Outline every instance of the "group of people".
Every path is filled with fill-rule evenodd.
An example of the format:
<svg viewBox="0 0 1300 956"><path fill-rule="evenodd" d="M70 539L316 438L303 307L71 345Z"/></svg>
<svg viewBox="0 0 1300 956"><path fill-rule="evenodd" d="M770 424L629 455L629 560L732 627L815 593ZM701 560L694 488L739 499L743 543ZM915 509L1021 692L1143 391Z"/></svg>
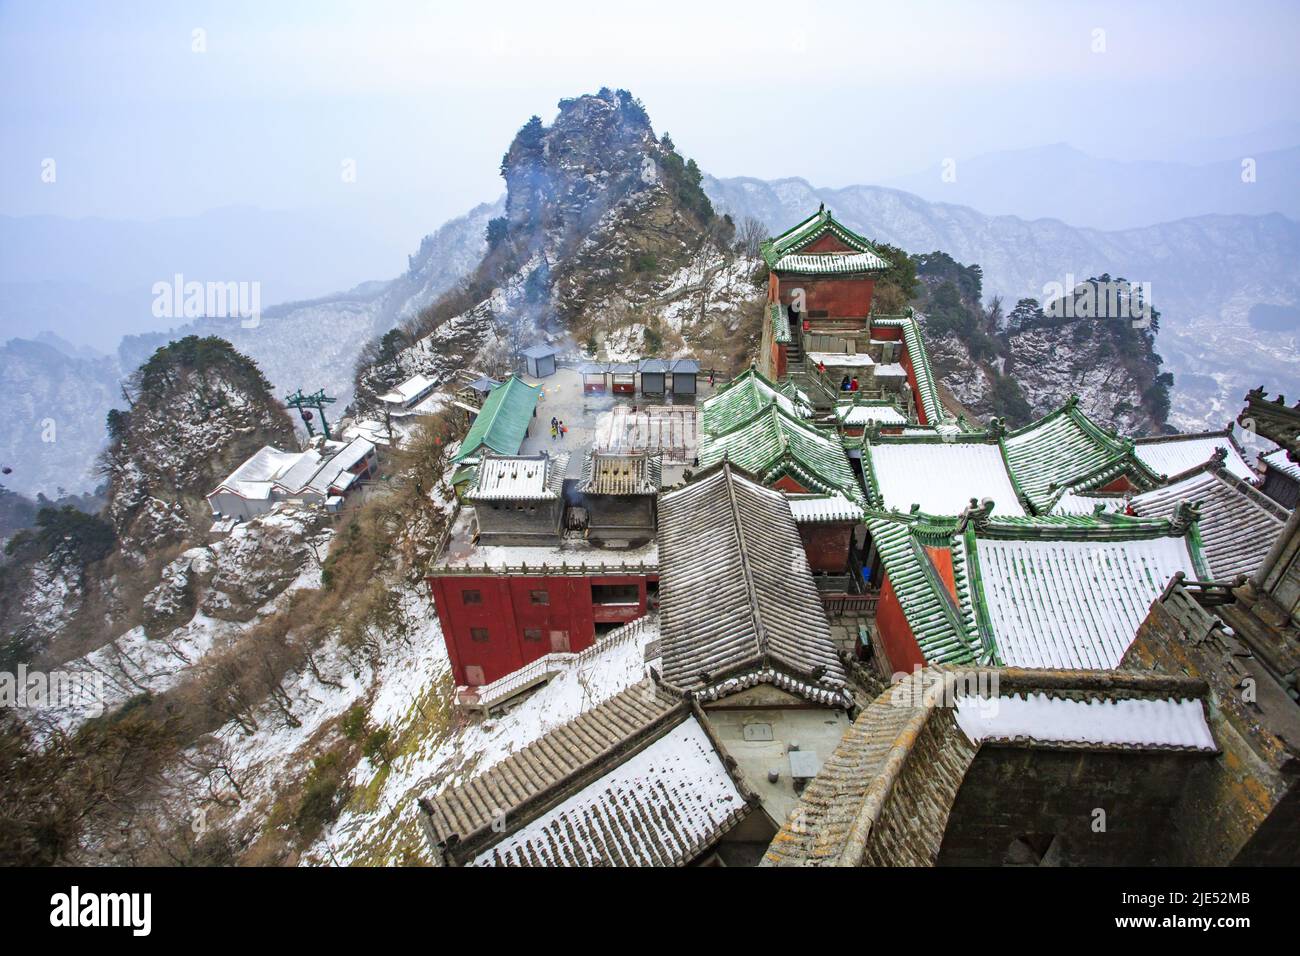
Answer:
<svg viewBox="0 0 1300 956"><path fill-rule="evenodd" d="M551 436L553 441L558 438L562 439L568 430L561 419L559 420L553 416L550 423L551 427Z"/></svg>
<svg viewBox="0 0 1300 956"><path fill-rule="evenodd" d="M859 381L857 377L846 374L843 378L839 386L841 391L850 392L859 390ZM826 374L827 368L824 361L819 360L816 364L817 371L822 375Z"/></svg>

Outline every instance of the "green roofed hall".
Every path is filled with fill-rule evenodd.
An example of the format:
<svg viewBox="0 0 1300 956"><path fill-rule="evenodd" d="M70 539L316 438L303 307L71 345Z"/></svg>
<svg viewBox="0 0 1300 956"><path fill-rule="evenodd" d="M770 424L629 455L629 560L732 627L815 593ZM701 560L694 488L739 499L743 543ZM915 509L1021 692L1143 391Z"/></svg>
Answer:
<svg viewBox="0 0 1300 956"><path fill-rule="evenodd" d="M763 257L769 268L804 274L878 272L888 268L889 264L879 253L870 241L835 220L830 211L822 207L817 213L778 236L763 243L761 249ZM823 252L808 248L826 235L830 235L848 249L839 249Z"/></svg>
<svg viewBox="0 0 1300 956"><path fill-rule="evenodd" d="M1078 406L1077 396L1073 396L1063 407L1034 423L1007 434L1002 443L1009 470L1017 488L1039 514L1046 514L1068 490L1081 491L1123 486L1121 490L1148 490L1163 482L1137 455L1133 441L1120 438L1093 422Z"/></svg>
<svg viewBox="0 0 1300 956"><path fill-rule="evenodd" d="M853 471L838 434L807 423L786 412L778 403L771 403L719 434L706 434L700 439L699 464L703 469L724 460L728 460L761 479L765 484L773 485L787 478L803 491L826 494L841 493L854 502L862 503L864 498L861 486Z"/></svg>
<svg viewBox="0 0 1300 956"><path fill-rule="evenodd" d="M701 404L700 430L709 434L720 434L746 421L775 402L783 411L800 418L811 418L813 413L812 404L796 392L792 395L751 367L730 382L721 386L714 395Z"/></svg>
<svg viewBox="0 0 1300 956"><path fill-rule="evenodd" d="M458 462L480 455L485 447L500 455L516 455L520 449L541 394L541 386L532 386L512 374L506 381L492 390L480 410L453 461Z"/></svg>

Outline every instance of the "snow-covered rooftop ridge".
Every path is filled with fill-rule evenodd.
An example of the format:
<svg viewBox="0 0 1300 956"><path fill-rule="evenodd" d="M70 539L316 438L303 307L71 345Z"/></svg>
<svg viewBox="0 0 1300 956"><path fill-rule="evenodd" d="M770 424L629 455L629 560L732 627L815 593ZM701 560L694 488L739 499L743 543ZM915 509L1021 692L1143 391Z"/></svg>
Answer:
<svg viewBox="0 0 1300 956"><path fill-rule="evenodd" d="M994 514L1004 516L1026 515L1010 478L1000 447L993 443L910 441L874 444L864 448L864 468L868 464L884 508L907 512L916 503L922 513L934 515L958 515L965 509L972 498L994 500Z"/></svg>
<svg viewBox="0 0 1300 956"><path fill-rule="evenodd" d="M693 715L551 809L476 856L471 866L525 865L571 865L594 866L681 865L691 860L748 811L747 803L703 727Z"/></svg>
<svg viewBox="0 0 1300 956"><path fill-rule="evenodd" d="M404 404L415 399L434 386L435 382L423 373L418 373L379 397L382 402L393 404Z"/></svg>
<svg viewBox="0 0 1300 956"><path fill-rule="evenodd" d="M839 494L832 495L789 495L788 499L791 511L797 523L808 523L832 521L860 521L865 513L861 506Z"/></svg>
<svg viewBox="0 0 1300 956"><path fill-rule="evenodd" d="M570 456L568 452L561 452L553 458L544 453L536 455L504 456L488 455L481 460L475 485L467 496L474 500L529 500L554 499L560 497L562 484Z"/></svg>
<svg viewBox="0 0 1300 956"><path fill-rule="evenodd" d="M1080 699L1052 696L1042 692L993 697L965 696L956 700L956 715L959 726L972 742L1003 741L1030 741L1038 744L1137 749L1186 749L1212 752L1218 750L1206 721L1203 702L1192 699Z"/></svg>
<svg viewBox="0 0 1300 956"><path fill-rule="evenodd" d="M1155 473L1174 478L1211 460L1221 447L1226 454L1225 465L1230 473L1243 480L1254 481L1258 477L1248 464L1229 433L1219 434L1175 435L1136 439L1135 450L1139 459Z"/></svg>
<svg viewBox="0 0 1300 956"><path fill-rule="evenodd" d="M1285 448L1279 448L1260 457L1262 461L1272 468L1282 472L1296 481L1300 481L1300 464L1291 461Z"/></svg>

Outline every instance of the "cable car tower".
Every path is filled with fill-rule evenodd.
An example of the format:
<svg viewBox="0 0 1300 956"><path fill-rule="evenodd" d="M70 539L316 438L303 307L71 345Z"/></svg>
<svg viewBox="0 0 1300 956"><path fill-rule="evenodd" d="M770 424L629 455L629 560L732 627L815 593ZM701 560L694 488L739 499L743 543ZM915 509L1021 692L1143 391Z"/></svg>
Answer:
<svg viewBox="0 0 1300 956"><path fill-rule="evenodd" d="M301 388L294 394L286 397L285 403L287 407L297 408L310 437L314 436L312 409L316 409L320 417L321 426L326 440L331 440L331 435L325 413L324 405L336 403L336 399L326 396L323 389L309 395L304 395Z"/></svg>

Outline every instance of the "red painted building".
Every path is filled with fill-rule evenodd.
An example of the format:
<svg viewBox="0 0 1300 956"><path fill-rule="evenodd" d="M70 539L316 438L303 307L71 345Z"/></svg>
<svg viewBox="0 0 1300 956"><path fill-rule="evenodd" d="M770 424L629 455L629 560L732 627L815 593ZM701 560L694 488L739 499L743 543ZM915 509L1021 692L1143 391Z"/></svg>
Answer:
<svg viewBox="0 0 1300 956"><path fill-rule="evenodd" d="M504 568L483 572L467 569L438 569L427 578L434 599L457 686L487 685L552 652L578 652L594 644L597 634L645 615L649 593L657 587L657 572L621 573L594 568L589 572L528 573L524 568Z"/></svg>
<svg viewBox="0 0 1300 956"><path fill-rule="evenodd" d="M456 514L440 556L426 575L458 687L477 687L494 682L551 653L576 653L593 645L599 635L643 616L658 579L658 550L653 538L653 509L647 535L622 548L602 547L586 537L565 535L567 508L563 482L568 454L549 456L486 456L476 465L477 472L465 497L470 504Z"/></svg>

